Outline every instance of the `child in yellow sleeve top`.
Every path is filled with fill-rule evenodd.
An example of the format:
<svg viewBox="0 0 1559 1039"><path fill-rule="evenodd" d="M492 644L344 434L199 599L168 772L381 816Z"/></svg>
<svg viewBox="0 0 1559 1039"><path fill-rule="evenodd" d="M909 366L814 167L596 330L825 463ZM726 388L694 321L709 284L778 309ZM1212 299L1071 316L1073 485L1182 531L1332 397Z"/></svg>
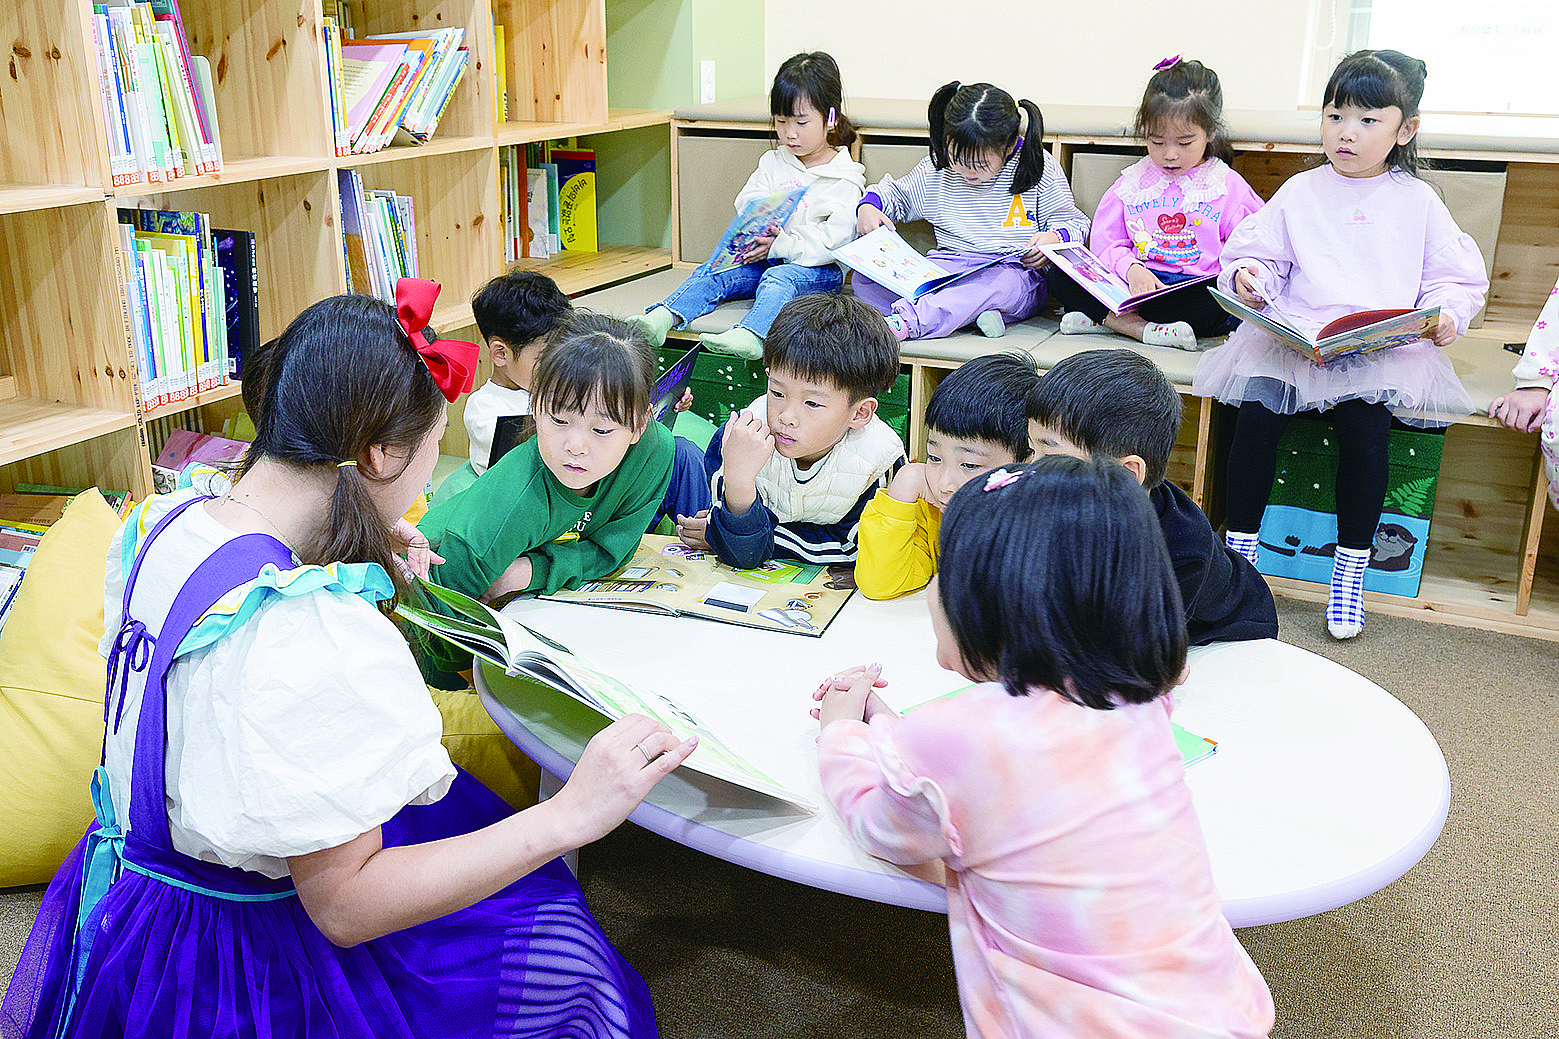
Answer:
<svg viewBox="0 0 1559 1039"><path fill-rule="evenodd" d="M885 489L879 490L864 510L860 523L856 584L866 596L876 599L894 598L925 586L936 572L941 511L958 487L993 467L1024 461L1031 455L1023 401L1040 378L1032 359L1022 354L1005 353L979 357L947 375L933 392L925 414L928 428L926 461L904 465Z"/></svg>

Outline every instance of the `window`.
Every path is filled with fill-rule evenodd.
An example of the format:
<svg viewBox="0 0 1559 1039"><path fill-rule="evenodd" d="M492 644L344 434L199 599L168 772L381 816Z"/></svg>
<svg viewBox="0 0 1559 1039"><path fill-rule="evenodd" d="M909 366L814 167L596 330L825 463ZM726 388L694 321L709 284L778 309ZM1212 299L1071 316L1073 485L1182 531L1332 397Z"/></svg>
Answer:
<svg viewBox="0 0 1559 1039"><path fill-rule="evenodd" d="M1320 0L1314 45L1329 62L1314 91L1318 96L1331 66L1346 53L1363 48L1392 48L1425 60L1429 71L1421 107L1425 111L1559 115L1559 78L1552 67L1559 52L1559 5L1552 0L1485 0L1480 4L1461 0Z"/></svg>

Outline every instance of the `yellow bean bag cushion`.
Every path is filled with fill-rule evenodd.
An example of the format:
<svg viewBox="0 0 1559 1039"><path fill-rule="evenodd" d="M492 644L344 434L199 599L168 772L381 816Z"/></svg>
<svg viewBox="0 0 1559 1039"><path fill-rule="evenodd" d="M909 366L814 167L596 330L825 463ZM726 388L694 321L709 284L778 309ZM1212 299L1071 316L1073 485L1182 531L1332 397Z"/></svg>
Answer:
<svg viewBox="0 0 1559 1039"><path fill-rule="evenodd" d="M103 632L103 595L106 550L121 521L98 492L79 494L39 543L0 635L0 788L6 792L0 807L0 887L47 882L93 819L89 792L90 774L100 758L105 662L96 649Z"/></svg>

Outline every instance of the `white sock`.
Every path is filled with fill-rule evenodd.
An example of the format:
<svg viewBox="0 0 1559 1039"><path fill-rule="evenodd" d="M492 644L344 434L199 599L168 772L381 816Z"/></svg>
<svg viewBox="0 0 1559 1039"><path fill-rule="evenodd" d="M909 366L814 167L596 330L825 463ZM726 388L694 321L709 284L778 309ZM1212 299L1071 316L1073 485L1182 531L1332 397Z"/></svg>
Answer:
<svg viewBox="0 0 1559 1039"><path fill-rule="evenodd" d="M1143 341L1145 345L1166 346L1191 351L1197 350L1198 344L1194 332L1188 323L1182 321L1170 323L1148 323L1143 330Z"/></svg>
<svg viewBox="0 0 1559 1039"><path fill-rule="evenodd" d="M1082 312L1077 311L1063 313L1060 323L1059 330L1061 334L1080 334L1099 331L1105 328L1103 324L1092 319Z"/></svg>
<svg viewBox="0 0 1559 1039"><path fill-rule="evenodd" d="M1370 549L1352 549L1337 547L1334 553L1334 566L1331 578L1326 616L1328 629L1331 635L1338 639L1352 638L1361 632L1363 627L1362 586L1371 553Z"/></svg>
<svg viewBox="0 0 1559 1039"><path fill-rule="evenodd" d="M1004 335L1006 327L1000 312L994 309L981 312L977 317L975 323L979 331L988 338L999 338Z"/></svg>
<svg viewBox="0 0 1559 1039"><path fill-rule="evenodd" d="M1259 533L1252 533L1248 534L1231 531L1226 532L1225 539L1227 546L1242 556L1253 565L1257 564L1258 555Z"/></svg>

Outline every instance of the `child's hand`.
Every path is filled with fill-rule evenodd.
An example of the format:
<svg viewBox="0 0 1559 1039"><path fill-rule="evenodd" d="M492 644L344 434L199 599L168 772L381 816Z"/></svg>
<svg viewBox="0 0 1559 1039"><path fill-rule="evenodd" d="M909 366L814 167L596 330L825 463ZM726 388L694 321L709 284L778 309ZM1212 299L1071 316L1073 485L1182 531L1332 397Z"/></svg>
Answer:
<svg viewBox="0 0 1559 1039"><path fill-rule="evenodd" d="M528 556L522 555L507 568L479 598L484 603L512 593L525 591L530 585L534 575L532 561Z"/></svg>
<svg viewBox="0 0 1559 1039"><path fill-rule="evenodd" d="M1507 427L1520 432L1537 432L1541 426L1551 392L1541 387L1527 387L1514 390L1494 400L1489 410L1489 417L1497 420Z"/></svg>
<svg viewBox="0 0 1559 1039"><path fill-rule="evenodd" d="M1267 306L1267 301L1261 293L1255 272L1249 268L1241 267L1236 270L1232 283L1236 296L1240 301L1253 309L1260 310Z"/></svg>
<svg viewBox="0 0 1559 1039"><path fill-rule="evenodd" d="M397 553L404 553L405 559L399 561L403 575L409 580L415 577L428 577L431 565L443 564L446 560L432 550L426 537L402 516L391 531Z"/></svg>
<svg viewBox="0 0 1559 1039"><path fill-rule="evenodd" d="M749 239L739 255L740 264L750 264L766 261L769 251L777 236L773 231Z"/></svg>
<svg viewBox="0 0 1559 1039"><path fill-rule="evenodd" d="M1450 346L1459 338L1454 318L1442 310L1438 318L1437 326L1430 338L1436 345L1442 348Z"/></svg>
<svg viewBox="0 0 1559 1039"><path fill-rule="evenodd" d="M1139 263L1134 263L1129 267L1126 279L1131 295L1135 296L1157 291L1165 287L1152 271Z"/></svg>
<svg viewBox="0 0 1559 1039"><path fill-rule="evenodd" d="M880 226L885 226L892 230L896 230L895 225L888 219L880 208L870 203L865 203L857 207L857 235L864 235Z"/></svg>
<svg viewBox="0 0 1559 1039"><path fill-rule="evenodd" d="M707 541L707 531L709 520L709 509L699 511L692 517L677 515L674 520L678 538L686 547L700 551L710 551L711 547Z"/></svg>
<svg viewBox="0 0 1559 1039"><path fill-rule="evenodd" d="M696 736L679 742L666 727L641 714L629 714L598 732L587 745L565 786L552 799L574 833L575 847L600 838L620 824L661 778L676 768L697 746Z"/></svg>
<svg viewBox="0 0 1559 1039"><path fill-rule="evenodd" d="M677 400L673 406L673 410L678 413L688 410L692 405L694 401L694 397L691 388L685 388L681 397Z"/></svg>
<svg viewBox="0 0 1559 1039"><path fill-rule="evenodd" d="M885 686L887 682L881 676L881 664L853 667L826 677L813 694L813 699L822 701L821 707L812 709L810 713L820 721L820 727L825 727L832 721L843 719L850 720L863 720L889 709L873 692L873 688Z"/></svg>
<svg viewBox="0 0 1559 1039"><path fill-rule="evenodd" d="M774 451L775 440L767 424L749 411L732 412L722 435L722 455L726 484L736 483L744 486L755 481L757 475Z"/></svg>
<svg viewBox="0 0 1559 1039"><path fill-rule="evenodd" d="M910 462L901 467L886 489L888 495L896 500L911 504L921 499L932 500L926 475L928 466L921 462Z"/></svg>
<svg viewBox="0 0 1559 1039"><path fill-rule="evenodd" d="M1038 267L1049 263L1049 258L1038 248L1044 244L1052 244L1060 242L1060 235L1053 231L1040 231L1031 236L1025 244L1022 251L1021 258L1022 265L1028 267Z"/></svg>

